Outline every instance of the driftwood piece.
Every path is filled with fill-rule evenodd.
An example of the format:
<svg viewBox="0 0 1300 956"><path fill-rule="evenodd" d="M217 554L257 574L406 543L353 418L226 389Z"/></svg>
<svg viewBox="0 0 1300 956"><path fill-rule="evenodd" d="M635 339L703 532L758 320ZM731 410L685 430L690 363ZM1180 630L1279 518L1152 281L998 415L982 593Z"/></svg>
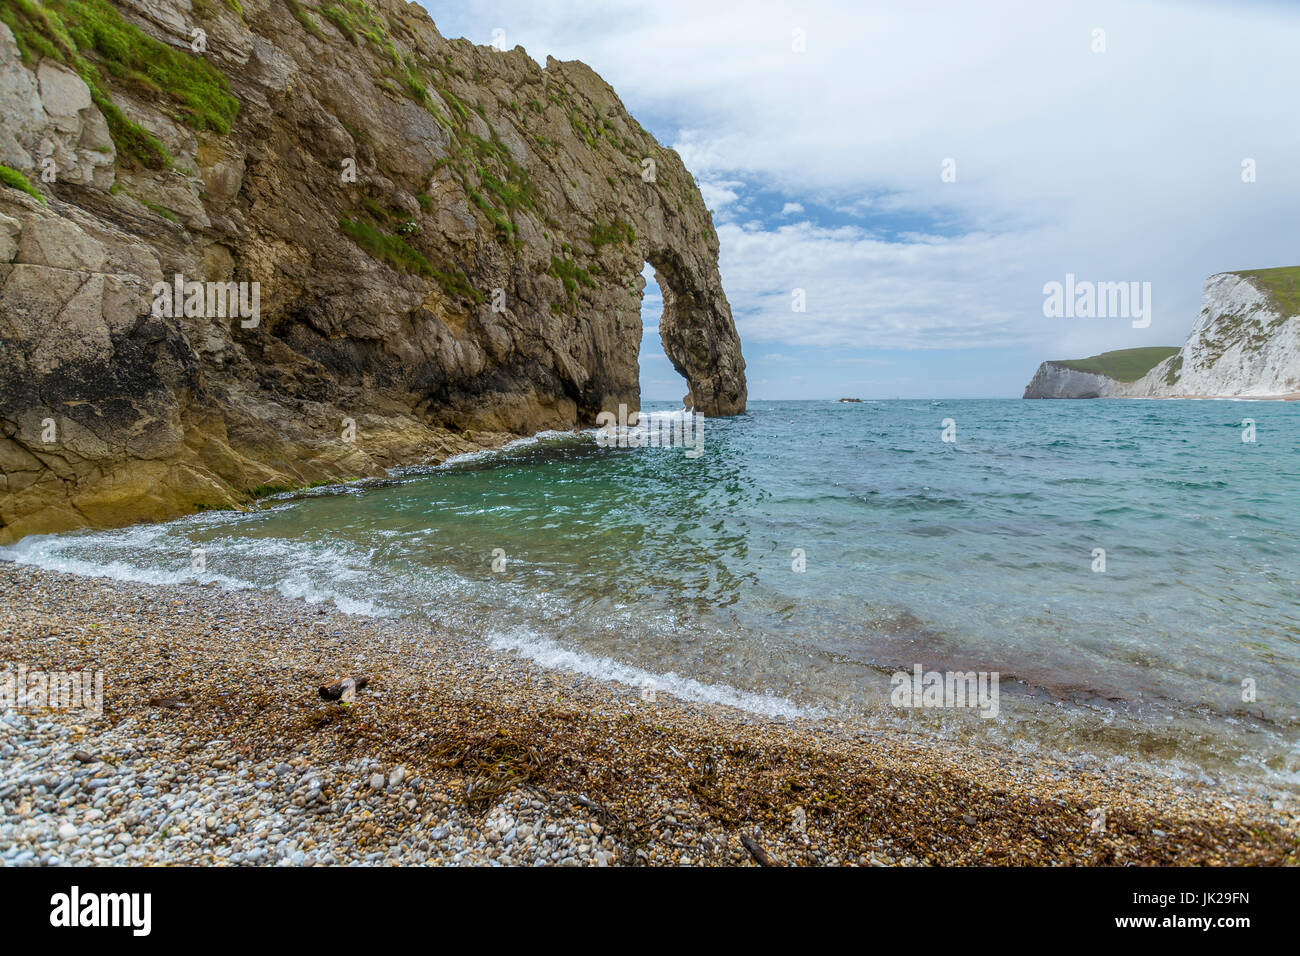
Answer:
<svg viewBox="0 0 1300 956"><path fill-rule="evenodd" d="M742 833L740 837L742 843L746 849L760 866L765 867L778 867L782 865L776 861L747 833Z"/></svg>
<svg viewBox="0 0 1300 956"><path fill-rule="evenodd" d="M321 698L328 701L336 701L351 702L355 699L356 693L368 686L369 678L365 676L355 676L346 678L333 684L321 686L318 691Z"/></svg>

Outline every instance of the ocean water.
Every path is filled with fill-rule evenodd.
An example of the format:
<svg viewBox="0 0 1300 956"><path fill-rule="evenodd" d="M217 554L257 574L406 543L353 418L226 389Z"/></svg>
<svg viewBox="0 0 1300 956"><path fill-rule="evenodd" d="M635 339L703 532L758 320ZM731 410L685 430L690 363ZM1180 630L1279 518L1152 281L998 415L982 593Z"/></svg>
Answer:
<svg viewBox="0 0 1300 956"><path fill-rule="evenodd" d="M251 513L209 513L161 525L23 539L0 556L55 569L154 582L208 582L231 589L268 588L358 614L419 615L556 666L769 715L814 717L1118 762L1135 761L1180 775L1295 785L1300 778L1300 403L980 401L754 402L744 417L707 421L698 457L678 448L601 448L592 433L550 434L381 482L324 488L272 500ZM904 709L891 702L891 674L923 670L998 673L1000 699L996 718L969 708ZM1255 442L1243 442L1243 418L1255 421ZM955 443L941 440L945 418L955 423Z"/></svg>

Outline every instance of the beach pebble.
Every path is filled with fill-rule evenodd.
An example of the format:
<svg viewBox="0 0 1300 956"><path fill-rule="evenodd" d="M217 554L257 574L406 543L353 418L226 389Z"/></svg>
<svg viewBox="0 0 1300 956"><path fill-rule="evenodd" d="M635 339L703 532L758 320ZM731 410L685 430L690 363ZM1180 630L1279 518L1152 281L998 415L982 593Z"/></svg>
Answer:
<svg viewBox="0 0 1300 956"><path fill-rule="evenodd" d="M271 593L243 592L236 603L224 592L73 577L0 562L0 643L34 667L80 666L116 674L112 719L65 711L6 712L0 742L0 865L565 865L759 865L743 834L775 865L1141 865L1286 863L1300 820L1284 810L1295 802L1182 779L1176 788L1129 764L1111 773L1103 763L987 751L908 733L905 740L850 723L763 719L662 696L650 718L633 704L637 690L541 668L484 646L476 638L405 619L372 619L313 609ZM347 710L299 694L302 673L351 672L364 665L376 691ZM1089 808L1122 807L1127 826L1089 834ZM177 662L184 660L189 708L158 708L149 702L179 693ZM471 786L487 783L491 800L471 800Z"/></svg>

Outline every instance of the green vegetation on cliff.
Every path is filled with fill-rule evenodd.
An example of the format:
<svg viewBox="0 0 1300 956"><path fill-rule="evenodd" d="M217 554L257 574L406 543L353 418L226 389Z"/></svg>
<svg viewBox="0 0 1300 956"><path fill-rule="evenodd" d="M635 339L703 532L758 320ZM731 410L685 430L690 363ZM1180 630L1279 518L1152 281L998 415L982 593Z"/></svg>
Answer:
<svg viewBox="0 0 1300 956"><path fill-rule="evenodd" d="M129 24L107 0L5 0L0 6L0 19L12 30L26 65L46 56L72 68L89 87L92 99L105 118L120 157L156 170L170 165L170 157L160 141L141 126L125 116L109 95L104 74L149 101L168 100L177 107L177 118L196 129L227 133L240 107L223 74L199 57L177 51Z"/></svg>
<svg viewBox="0 0 1300 956"><path fill-rule="evenodd" d="M1269 294L1276 303L1281 314L1285 317L1300 315L1300 266L1240 271L1234 274L1251 280Z"/></svg>
<svg viewBox="0 0 1300 956"><path fill-rule="evenodd" d="M391 235L371 224L363 221L340 218L339 223L340 229L371 255L388 263L399 271L432 277L435 270L425 257L399 236Z"/></svg>
<svg viewBox="0 0 1300 956"><path fill-rule="evenodd" d="M27 193L42 203L46 202L45 198L30 182L22 173L7 166L0 165L0 183Z"/></svg>
<svg viewBox="0 0 1300 956"><path fill-rule="evenodd" d="M371 255L388 263L399 271L434 278L448 295L466 300L477 305L487 300L485 294L473 286L462 270L437 270L425 256L407 241L421 235L422 230L417 222L395 215L374 199L363 198L360 213L355 219L339 217L340 230Z"/></svg>
<svg viewBox="0 0 1300 956"><path fill-rule="evenodd" d="M1141 378L1162 361L1180 351L1179 347L1144 347L1106 352L1081 360L1056 360L1054 364L1079 371L1103 375L1120 382L1132 382Z"/></svg>
<svg viewBox="0 0 1300 956"><path fill-rule="evenodd" d="M600 220L593 226L590 232L590 240L594 249L597 253L603 245L616 244L633 244L636 239L635 228L630 224L616 217L611 223Z"/></svg>
<svg viewBox="0 0 1300 956"><path fill-rule="evenodd" d="M579 287L596 288L596 283L588 269L582 267L572 260L553 256L548 274L562 282L567 295L569 307L573 305L578 301ZM552 303L552 313L558 313L563 307L558 303Z"/></svg>
<svg viewBox="0 0 1300 956"><path fill-rule="evenodd" d="M314 17L300 6L295 0L287 0L287 5L295 18L306 31L319 40L324 41L325 36L320 26Z"/></svg>

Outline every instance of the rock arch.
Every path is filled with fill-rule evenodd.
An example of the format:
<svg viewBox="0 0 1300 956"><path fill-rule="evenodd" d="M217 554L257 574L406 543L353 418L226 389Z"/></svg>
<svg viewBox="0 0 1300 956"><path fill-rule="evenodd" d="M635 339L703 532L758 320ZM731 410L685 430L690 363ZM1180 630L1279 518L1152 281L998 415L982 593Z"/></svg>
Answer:
<svg viewBox="0 0 1300 956"><path fill-rule="evenodd" d="M639 406L640 303L635 280L650 262L664 294L661 343L702 414L724 417L746 410L745 362L718 270L719 239L698 184L677 155L628 114L616 93L592 69L577 61L538 64L521 49L506 52L443 38L425 12L403 0L366 0L377 42L356 46L335 32L315 38L279 3L253 19L208 18L213 49L253 51L248 57L186 58L189 81L227 89L238 105L227 133L211 127L201 137L173 122L167 103L148 104L143 129L167 131L157 145L179 176L129 162L110 163L118 146L81 78L52 64L24 63L16 36L0 23L0 86L17 91L0 140L0 161L29 178L40 200L19 189L0 190L0 540L32 533L168 519L201 508L238 507L268 488L384 473L393 466L434 461L545 429L591 425L602 410ZM152 315L152 287L179 274L195 282L255 282L262 292L260 320L248 327L217 309L170 317ZM32 151L51 128L51 116L75 130L58 167L81 162L80 175L40 181ZM158 52L176 44L168 17L138 19L128 0L111 0L127 14L120 28ZM130 96L112 71L104 71L105 97ZM390 82L394 53L407 68L404 93ZM340 177L339 158L356 159L357 180ZM189 15L183 0L157 0L159 9ZM371 83L339 83L340 63ZM356 424L355 442L340 437L344 420ZM47 418L57 426L55 445L43 437ZM74 5L62 14L75 20L90 15Z"/></svg>
<svg viewBox="0 0 1300 956"><path fill-rule="evenodd" d="M687 382L693 407L702 414L715 417L742 414L746 409L747 387L740 341L716 268L710 263L705 267L692 263L670 247L648 249L646 259L653 269L662 294L664 306L659 326L664 351L675 369Z"/></svg>

